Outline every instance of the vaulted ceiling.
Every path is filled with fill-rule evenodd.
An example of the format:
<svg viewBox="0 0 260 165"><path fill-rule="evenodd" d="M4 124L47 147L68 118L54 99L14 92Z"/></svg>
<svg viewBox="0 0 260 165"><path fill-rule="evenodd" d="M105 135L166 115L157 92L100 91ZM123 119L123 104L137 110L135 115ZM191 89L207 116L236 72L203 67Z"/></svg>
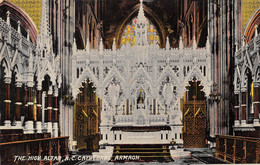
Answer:
<svg viewBox="0 0 260 165"><path fill-rule="evenodd" d="M115 35L117 27L123 21L137 8L139 3L140 3L139 0L112 0L108 2L105 5L106 10L104 12L104 35L108 37L112 37ZM175 0L171 1L167 0L146 0L145 2L144 0L144 5L157 16L165 27L166 33L172 38L176 38L178 35L177 27L178 17L178 9L177 11L178 2ZM145 15L150 19L148 14ZM134 14L137 15L137 13Z"/></svg>
<svg viewBox="0 0 260 165"><path fill-rule="evenodd" d="M159 35L161 39L161 46L164 47L165 43L166 37L169 37L171 46L174 47L178 47L179 41L179 37L182 36L185 46L192 46L192 40L196 35L196 39L199 46L205 46L205 42L207 34L207 0L143 0L145 15L156 27L160 34ZM97 20L102 22L102 34L105 40L105 45L110 48L114 37L117 38L116 36L120 36L120 31L123 31L122 27L138 14L138 9L140 4L140 0L76 0L79 9L84 4L89 4L90 8L100 16L101 14L100 20ZM76 14L81 13L81 9L77 10L76 7ZM87 9L83 11L90 10Z"/></svg>

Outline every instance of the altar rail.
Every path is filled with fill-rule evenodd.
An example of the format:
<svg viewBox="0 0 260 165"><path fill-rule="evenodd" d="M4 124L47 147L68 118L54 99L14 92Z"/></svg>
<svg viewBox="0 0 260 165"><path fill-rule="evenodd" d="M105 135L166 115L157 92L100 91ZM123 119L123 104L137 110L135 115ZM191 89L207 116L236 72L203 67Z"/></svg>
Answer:
<svg viewBox="0 0 260 165"><path fill-rule="evenodd" d="M219 135L217 135L216 144L216 157L224 160L225 161L232 163L260 163L260 139L247 137Z"/></svg>
<svg viewBox="0 0 260 165"><path fill-rule="evenodd" d="M44 160L43 159L48 157L49 156L56 156L56 158L59 156L63 158L68 155L68 137L57 137L53 138L49 138L33 140L18 141L5 143L0 143L0 152L1 156L0 160L2 165L9 164L52 164L58 161L48 160ZM35 157L39 156L43 160L32 161L28 160L29 156L33 156ZM13 161L15 160L15 156L26 156L26 158L23 162L22 160L18 161Z"/></svg>
<svg viewBox="0 0 260 165"><path fill-rule="evenodd" d="M15 134L0 134L0 143L4 143L18 141L32 140L39 139L50 138L51 136L51 134L49 133L44 133L30 134L26 134L19 133Z"/></svg>

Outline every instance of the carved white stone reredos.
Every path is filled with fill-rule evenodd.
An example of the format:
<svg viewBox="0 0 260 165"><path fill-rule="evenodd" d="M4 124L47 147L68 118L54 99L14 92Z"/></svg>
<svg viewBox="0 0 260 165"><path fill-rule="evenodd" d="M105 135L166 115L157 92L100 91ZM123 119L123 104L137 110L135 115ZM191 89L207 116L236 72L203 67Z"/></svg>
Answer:
<svg viewBox="0 0 260 165"><path fill-rule="evenodd" d="M169 42L166 49L160 49L158 45L149 45L146 39L146 29L143 25L146 21L141 3L137 19L136 33L135 37L136 43L132 48L130 45L122 46L120 50L115 50L115 44L113 51L105 49L102 46L98 49L76 50L75 44L72 59L72 81L71 86L73 99L76 99L81 84L87 79L91 80L96 87L97 94L103 103L101 115L101 119L102 133L106 129L110 130L111 126L118 125L168 125L178 128L181 124L182 114L180 108L180 100L187 88L185 88L194 77L201 82L204 87L203 89L206 95L209 96L212 84L211 75L211 56L208 44L206 48L197 48L196 44L190 48L184 48L182 44L179 48L169 48Z"/></svg>
<svg viewBox="0 0 260 165"><path fill-rule="evenodd" d="M235 64L234 73L235 71L234 80L234 86L236 91L238 91L243 88L243 89L247 89L248 83L248 76L251 75L253 83L257 84L258 83L260 82L260 57L259 53L260 43L260 37L259 35L255 35L255 37L248 43L238 50L235 54Z"/></svg>
<svg viewBox="0 0 260 165"><path fill-rule="evenodd" d="M190 48L184 48L181 40L179 48L170 48L169 42L166 49L160 49L157 44L149 45L146 40L147 29L144 25L146 21L141 3L138 15L135 38L136 44L132 47L128 44L115 51L115 43L112 50L104 49L102 46L98 49L77 50L75 44L73 49L72 64L72 80L71 86L73 99L76 99L79 92L79 87L88 79L93 82L96 88L96 92L99 98L102 99L101 118L100 128L102 134L112 134L108 131L114 126L141 126L166 125L170 126L174 132L180 134L182 125L182 113L180 109L180 99L182 98L187 86L194 77L203 85L206 96L208 96L211 91L212 82L211 77L211 57L209 44L204 48L197 48L196 44ZM113 143L112 139L105 142ZM133 135L131 132L126 135Z"/></svg>
<svg viewBox="0 0 260 165"><path fill-rule="evenodd" d="M98 97L103 100L107 114L107 118L115 118L114 123L137 123L146 125L150 123L164 123L168 122L177 124L181 124L181 113L179 103L186 89L185 87L194 77L202 83L205 94L209 95L212 83L210 76L211 65L210 67L211 56L206 48L196 49L184 48L183 50L175 49L166 50L162 49L153 49L146 45L144 51L148 50L147 62L143 63L139 61L138 56L143 53L141 48L130 47L128 51L121 49L116 51L104 50L102 54L96 50L89 50L89 54L86 50L80 50L76 51L72 58L72 64L73 74L71 87L74 100L76 98L81 85L87 78L91 80L96 87ZM148 118L150 111L150 107L153 103L154 98L156 101L156 114L159 104L159 109L160 115L164 115L165 111L165 105L167 105L167 115L172 116L168 119L152 116ZM144 103L144 114L135 115L137 106L138 91L143 90L145 94ZM126 116L121 116L126 110L126 99L132 107L132 117ZM103 118L101 124L111 124L111 120L107 120ZM117 111L118 116L114 116Z"/></svg>
<svg viewBox="0 0 260 165"><path fill-rule="evenodd" d="M132 49L128 54L122 50L115 51L107 50L101 55L95 50L90 50L89 55L84 51L79 50L72 56L72 67L74 74L72 80L72 92L74 99L77 97L78 91L81 84L88 77L96 86L105 88L105 86L113 77L123 82L125 87L124 92L129 94L130 87L131 87L137 78L142 77L151 84L153 90L159 90L159 87L162 83L168 77L173 84L175 84L177 93L182 96L185 90L185 85L188 85L188 81L192 80L195 77L202 82L205 91L208 96L211 83L210 76L210 63L207 62L211 57L205 49L200 49L192 50L188 48L183 50L182 54L178 49L166 50L161 49L149 51L148 59L149 59L147 63L138 63L136 57L140 51L137 53L135 48L133 46ZM97 68L99 71L103 69L103 76L96 72ZM160 92L153 92L154 97L155 95ZM169 58L168 63L166 63L167 58ZM99 61L101 57L103 61ZM193 61L195 57L197 61ZM88 59L88 63L86 63L86 59Z"/></svg>

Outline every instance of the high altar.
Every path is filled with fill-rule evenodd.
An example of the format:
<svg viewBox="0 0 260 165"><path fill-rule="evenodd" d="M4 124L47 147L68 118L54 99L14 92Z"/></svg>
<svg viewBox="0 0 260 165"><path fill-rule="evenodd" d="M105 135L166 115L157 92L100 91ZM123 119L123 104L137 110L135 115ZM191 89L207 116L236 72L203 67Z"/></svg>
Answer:
<svg viewBox="0 0 260 165"><path fill-rule="evenodd" d="M166 48L161 49L158 44L149 44L147 37L148 32L146 27L148 21L144 14L143 6L141 1L138 15L135 22L134 27L135 45L123 44L118 51L114 40L113 50L104 49L102 40L101 40L99 49L90 50L88 44L86 50L77 50L75 42L73 47L72 68L72 90L73 98L76 98L82 83L89 81L94 85L96 94L101 101L101 115L100 132L102 136L100 144L158 144L169 143L173 138L177 143L182 144L182 130L183 126L182 119L182 112L180 106L180 100L183 96L186 90L186 86L195 78L200 81L203 86L206 97L208 97L212 83L211 78L211 56L208 40L205 48L198 48L195 39L191 48L184 48L181 37L179 47L174 49L170 48L169 40L166 41Z"/></svg>

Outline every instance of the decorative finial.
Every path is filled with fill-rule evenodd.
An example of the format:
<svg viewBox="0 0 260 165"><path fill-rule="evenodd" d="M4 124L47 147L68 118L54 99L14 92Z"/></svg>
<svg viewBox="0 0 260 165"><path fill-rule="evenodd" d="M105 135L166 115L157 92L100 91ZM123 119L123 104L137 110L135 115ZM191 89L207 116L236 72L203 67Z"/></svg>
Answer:
<svg viewBox="0 0 260 165"><path fill-rule="evenodd" d="M112 47L113 51L116 51L116 42L114 37L113 42L113 46Z"/></svg>
<svg viewBox="0 0 260 165"><path fill-rule="evenodd" d="M9 26L10 24L10 11L8 11L6 12L7 18L6 22Z"/></svg>
<svg viewBox="0 0 260 165"><path fill-rule="evenodd" d="M238 42L235 43L236 53L238 50L239 46Z"/></svg>
<svg viewBox="0 0 260 165"><path fill-rule="evenodd" d="M77 50L76 39L77 38L74 38L73 45L73 54L75 54Z"/></svg>
<svg viewBox="0 0 260 165"><path fill-rule="evenodd" d="M17 32L20 34L21 33L20 22L19 20L17 23L18 27L17 28Z"/></svg>
<svg viewBox="0 0 260 165"><path fill-rule="evenodd" d="M181 34L179 40L179 50L182 50L184 48L182 38Z"/></svg>
<svg viewBox="0 0 260 165"><path fill-rule="evenodd" d="M169 50L170 48L170 44L169 37L167 37L166 42L166 50Z"/></svg>
<svg viewBox="0 0 260 165"><path fill-rule="evenodd" d="M196 39L197 38L193 37L193 48L194 50L197 49L197 44Z"/></svg>
<svg viewBox="0 0 260 165"><path fill-rule="evenodd" d="M101 36L99 48L100 54L102 54L104 49L104 47L102 38Z"/></svg>
<svg viewBox="0 0 260 165"><path fill-rule="evenodd" d="M143 0L140 0L140 5L138 15L138 20L140 21L146 21L144 14L143 4ZM144 22L144 23L145 23L146 22Z"/></svg>
<svg viewBox="0 0 260 165"><path fill-rule="evenodd" d="M255 25L255 37L259 36L258 35L258 25Z"/></svg>
<svg viewBox="0 0 260 165"><path fill-rule="evenodd" d="M242 38L242 47L244 47L245 46L246 38L244 35Z"/></svg>
<svg viewBox="0 0 260 165"><path fill-rule="evenodd" d="M85 48L88 53L89 53L90 49L90 42L88 38L87 41Z"/></svg>
<svg viewBox="0 0 260 165"><path fill-rule="evenodd" d="M31 30L27 29L27 40L30 41L30 31Z"/></svg>
<svg viewBox="0 0 260 165"><path fill-rule="evenodd" d="M206 48L210 53L210 45L209 36L207 36L206 47Z"/></svg>

